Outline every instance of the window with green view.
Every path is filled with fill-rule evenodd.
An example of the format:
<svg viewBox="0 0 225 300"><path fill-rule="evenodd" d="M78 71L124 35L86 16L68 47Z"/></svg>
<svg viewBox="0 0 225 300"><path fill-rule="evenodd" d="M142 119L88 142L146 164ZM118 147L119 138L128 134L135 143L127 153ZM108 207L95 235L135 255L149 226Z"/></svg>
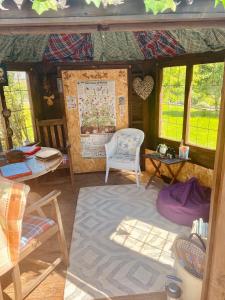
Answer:
<svg viewBox="0 0 225 300"><path fill-rule="evenodd" d="M29 141L32 142L34 141L34 135L32 115L32 110L29 91L29 86L26 72L10 71L8 73L8 86L4 86L4 91L7 108L11 110L11 115L9 119L10 125L13 131L13 135L12 137L14 147L20 146Z"/></svg>
<svg viewBox="0 0 225 300"><path fill-rule="evenodd" d="M179 66L163 68L163 77L160 104L159 136L164 138L177 141L184 140L186 144L194 145L203 148L215 149L216 147L218 126L221 95L221 91L223 79L224 63L220 62L215 63L199 64L197 65L189 66L186 72L186 66ZM186 73L190 76L191 82L186 83ZM185 100L185 88L187 89L189 97ZM184 119L184 113L188 117ZM186 105L183 104L186 100Z"/></svg>
<svg viewBox="0 0 225 300"><path fill-rule="evenodd" d="M188 136L188 142L195 145L206 148L210 148L215 149L216 147L220 105L224 63L212 63L208 64L195 65L193 68L193 74L191 94L190 111L189 117Z"/></svg>
<svg viewBox="0 0 225 300"><path fill-rule="evenodd" d="M168 139L180 141L182 138L183 123L184 105L185 80L186 72L186 66L177 66L173 67L163 68L163 78L161 96L161 100L160 133L160 137L166 138Z"/></svg>

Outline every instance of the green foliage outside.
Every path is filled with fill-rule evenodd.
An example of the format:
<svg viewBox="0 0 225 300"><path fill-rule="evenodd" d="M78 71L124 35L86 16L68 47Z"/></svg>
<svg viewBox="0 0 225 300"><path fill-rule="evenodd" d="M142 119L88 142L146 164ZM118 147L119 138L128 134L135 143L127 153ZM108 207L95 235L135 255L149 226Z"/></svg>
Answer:
<svg viewBox="0 0 225 300"><path fill-rule="evenodd" d="M177 1L173 0L142 0L144 3L146 12L151 12L155 15L156 15L163 12L168 9L173 11L174 12L176 11L177 3ZM32 4L32 9L34 10L40 15L49 10L54 10L56 11L59 7L63 8L60 0L31 0ZM87 5L92 4L94 4L98 9L102 4L106 5L121 4L125 1L121 0L116 0L118 1L112 0L82 0L85 1ZM221 4L225 7L225 0L214 0L214 5L215 7ZM0 4L2 4L4 0L0 0Z"/></svg>
<svg viewBox="0 0 225 300"><path fill-rule="evenodd" d="M4 87L4 91L6 99L7 108L11 110L11 115L9 119L10 123L10 127L12 128L13 132L13 146L15 147L23 145L25 141L30 141L30 142L34 141L33 125L32 124L31 109L29 99L28 89L26 77L26 72L8 72L9 85L8 87Z"/></svg>
<svg viewBox="0 0 225 300"><path fill-rule="evenodd" d="M213 63L211 64L195 65L193 70L193 74L191 102L189 121L189 132L188 139L190 143L200 146L215 149L216 145L218 124L220 103L221 91L223 76L224 63ZM184 94L185 88L186 67L180 67L164 68L163 79L162 115L161 132L161 136L178 141L182 139Z"/></svg>

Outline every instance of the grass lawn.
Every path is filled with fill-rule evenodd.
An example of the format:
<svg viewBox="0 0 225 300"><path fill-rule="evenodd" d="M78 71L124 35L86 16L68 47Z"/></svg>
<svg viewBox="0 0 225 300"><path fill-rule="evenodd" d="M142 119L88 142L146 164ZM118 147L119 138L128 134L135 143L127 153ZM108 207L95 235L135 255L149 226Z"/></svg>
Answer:
<svg viewBox="0 0 225 300"><path fill-rule="evenodd" d="M218 120L219 112L214 111L191 108L190 116L189 131L189 143L200 146L215 149L216 145L218 124ZM183 119L183 108L182 106L167 104L163 104L162 115L161 136L167 138L180 141L182 137Z"/></svg>

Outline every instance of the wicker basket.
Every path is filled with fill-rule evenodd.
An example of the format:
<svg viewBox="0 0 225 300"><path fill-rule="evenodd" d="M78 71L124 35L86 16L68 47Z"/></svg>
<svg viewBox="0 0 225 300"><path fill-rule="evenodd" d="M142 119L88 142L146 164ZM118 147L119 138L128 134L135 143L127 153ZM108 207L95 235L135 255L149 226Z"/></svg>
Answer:
<svg viewBox="0 0 225 300"><path fill-rule="evenodd" d="M191 234L189 238L181 237L177 238L174 243L173 247L173 251L175 255L175 268L177 272L177 276L182 280L182 300L200 300L201 296L202 284L202 280L204 271L206 252L206 248L204 242L199 235L195 234Z"/></svg>

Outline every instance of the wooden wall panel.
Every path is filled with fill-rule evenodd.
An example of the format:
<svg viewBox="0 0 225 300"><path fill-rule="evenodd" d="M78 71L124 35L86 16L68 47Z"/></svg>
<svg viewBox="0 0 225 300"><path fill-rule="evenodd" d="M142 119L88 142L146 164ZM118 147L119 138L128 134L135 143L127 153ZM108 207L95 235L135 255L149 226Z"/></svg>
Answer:
<svg viewBox="0 0 225 300"><path fill-rule="evenodd" d="M65 102L68 96L77 96L77 84L76 84L78 80L95 80L99 79L104 80L115 80L116 85L115 89L116 93L116 118L117 116L116 128L119 129L128 127L128 76L127 69L102 69L100 70L82 70L78 71L72 70L66 70L62 71L62 75L64 94L64 100ZM102 171L105 170L105 159L87 159L81 157L80 129L79 119L79 115L78 106L76 109L68 110L67 105L65 105L68 133L69 142L71 145L71 151L72 159L73 171L77 173L86 172ZM125 113L124 117L120 117L118 100L119 102L118 96L125 96L126 100Z"/></svg>

